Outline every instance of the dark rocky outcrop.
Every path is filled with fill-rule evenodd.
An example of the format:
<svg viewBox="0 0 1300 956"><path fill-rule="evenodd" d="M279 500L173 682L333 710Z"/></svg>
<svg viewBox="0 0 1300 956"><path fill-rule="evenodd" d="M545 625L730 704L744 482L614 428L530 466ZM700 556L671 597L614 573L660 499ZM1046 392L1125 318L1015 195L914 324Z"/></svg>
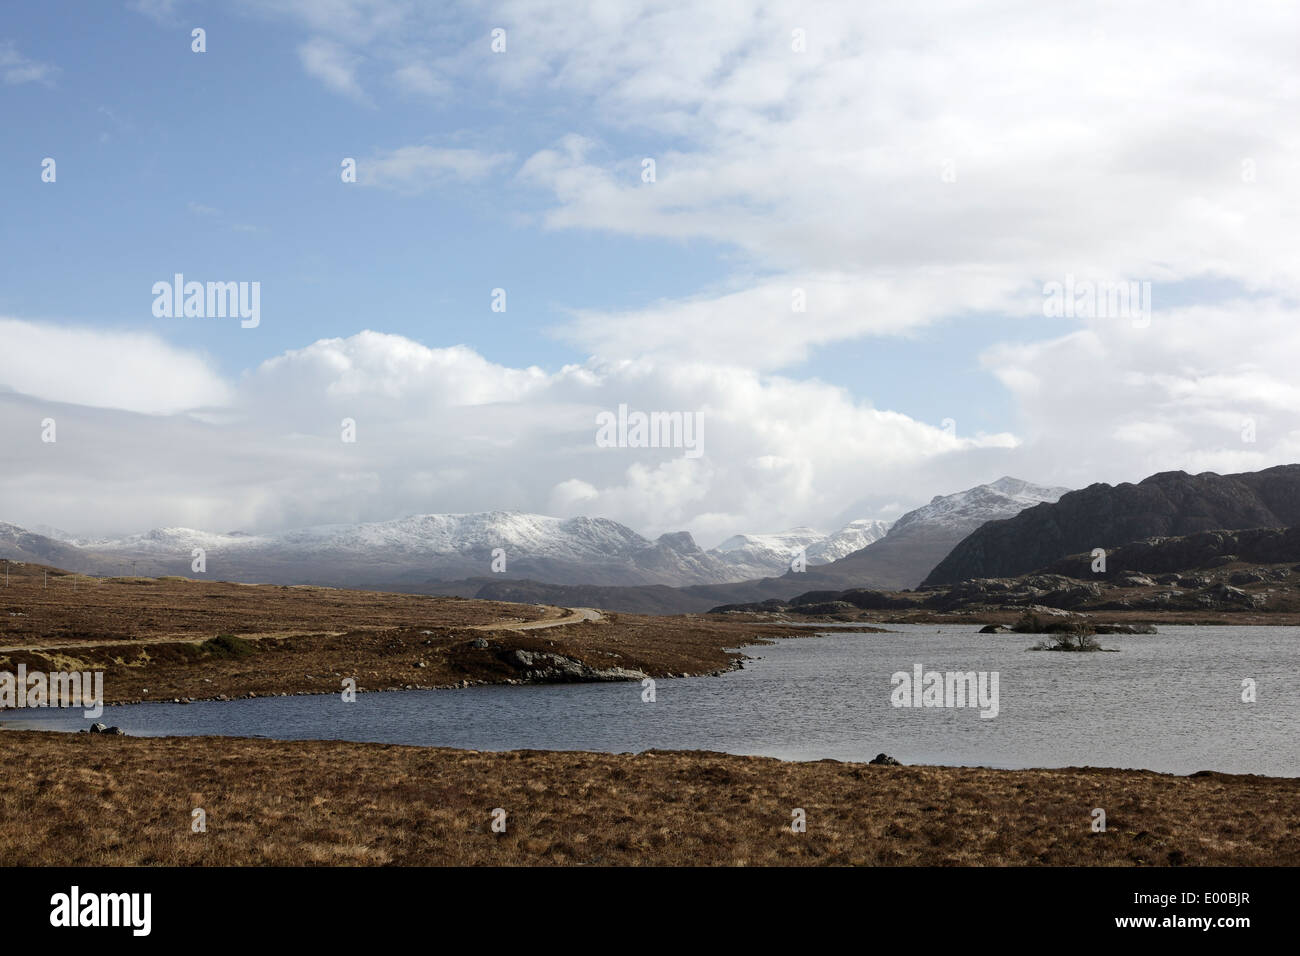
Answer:
<svg viewBox="0 0 1300 956"><path fill-rule="evenodd" d="M963 540L931 572L922 586L953 584L967 579L1016 576L1050 566L1067 556L1090 552L1096 548L1112 549L1149 538L1193 535L1208 531L1300 526L1300 465L1291 464L1256 472L1228 475L1167 472L1156 474L1137 484L1125 483L1114 486L1100 483L1062 496L1058 502L1031 507L1010 518L986 523Z"/></svg>
<svg viewBox="0 0 1300 956"><path fill-rule="evenodd" d="M1210 576L1191 574L1199 569L1211 570L1233 563L1283 564L1300 560L1300 527L1285 528L1264 528L1235 531L1218 530L1171 538L1159 537L1137 541L1107 551L1105 572L1093 572L1091 553L1074 554L1051 564L1044 571L1084 580L1122 580L1136 576L1157 575L1156 583L1184 587L1202 587L1210 583ZM1244 569L1231 574L1230 583L1240 585L1284 580L1283 569Z"/></svg>

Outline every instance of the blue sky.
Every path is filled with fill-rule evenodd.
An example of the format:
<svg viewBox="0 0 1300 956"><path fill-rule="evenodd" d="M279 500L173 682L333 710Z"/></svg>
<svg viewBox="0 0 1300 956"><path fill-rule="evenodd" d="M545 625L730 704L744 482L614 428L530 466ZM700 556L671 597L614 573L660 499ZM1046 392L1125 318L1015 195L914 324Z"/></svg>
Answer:
<svg viewBox="0 0 1300 956"><path fill-rule="evenodd" d="M6 90L6 136L0 151L7 169L36 169L32 159L56 158L56 190L33 175L8 177L0 312L59 322L148 330L182 346L202 350L231 377L284 350L372 326L435 346L467 344L495 363L551 369L587 358L583 350L553 334L574 309L621 311L694 294L753 264L726 243L708 240L611 235L608 230L554 230L538 221L548 199L512 181L511 169L480 183L453 183L416 195L351 187L340 182L339 161L411 143L476 146L522 159L572 131L600 137L609 156L675 147L674 137L643 136L597 123L578 98L501 94L470 77L434 104L380 87L363 103L339 95L303 72L295 51L303 36L291 22L240 16L226 5L204 4L157 19L116 4L53 3L18 7L6 14L5 36L33 61L59 64L54 82ZM965 406L971 425L994 431L1012 424L1013 406L977 362L978 346L991 338L1046 339L1057 330L987 317L967 327L957 322L907 338L871 339L820 349L790 370L844 387L856 397L938 423L963 393L982 391L981 402ZM195 279L247 277L262 282L265 322L256 336L232 334L229 326L153 318L151 284L177 271ZM443 40L448 50L479 45L488 69L490 19L450 7ZM191 52L191 22L207 30L207 52ZM490 312L490 292L507 288L508 313Z"/></svg>
<svg viewBox="0 0 1300 956"><path fill-rule="evenodd" d="M1137 16L1102 1L1059 12L1017 2L854 5L786 2L700 7L674 0L423 4L407 0L192 0L10 5L0 17L0 205L0 336L4 437L15 451L0 491L0 518L97 529L181 524L273 530L290 524L491 508L607 515L648 533L687 528L703 539L881 516L1007 473L1051 485L1137 479L1162 468L1242 470L1295 459L1300 443L1293 379L1297 282L1286 215L1298 196L1295 125L1277 122L1295 100L1294 11L1281 5L1228 17L1214 5L1154 4ZM621 403L702 413L710 423L705 456L690 464L669 453L591 449L591 416ZM179 271L189 279L260 282L262 323L153 317L151 286ZM1148 284L1154 306L1146 324L1115 315L1045 316L1044 284L1066 278ZM55 410L99 438L29 449L29 423ZM367 442L336 448L338 418L362 414ZM343 158L357 159L360 183L340 181ZM42 158L57 160L57 182L41 182ZM192 28L206 30L206 53L191 52ZM507 289L507 312L489 309L496 287ZM807 291L808 312L791 312L794 289ZM505 53L489 47L495 27L508 31ZM641 181L643 158L656 159L657 181Z"/></svg>
<svg viewBox="0 0 1300 956"><path fill-rule="evenodd" d="M527 155L581 119L568 109L531 119L517 104L468 87L434 106L394 93L367 106L336 95L303 73L294 50L302 37L287 24L234 17L215 4L201 9L208 52L192 53L187 20L155 21L114 4L51 4L11 9L5 31L34 60L60 64L55 86L35 84L7 96L4 165L15 170L50 155L58 162L57 190L32 176L8 178L3 308L7 313L150 329L176 342L210 351L228 374L319 337L350 335L369 322L433 345L467 343L495 361L553 366L585 357L546 333L571 308L629 308L653 298L688 293L726 269L711 243L638 241L584 233L549 233L522 220L539 208L538 198L504 180L457 185L415 197L350 188L340 181L339 161L391 145L455 142L467 135L498 150ZM232 335L225 328L153 319L149 286L175 269L199 278L248 275L262 282L269 319L257 337ZM467 43L487 34L483 23L467 18L449 24L450 42ZM507 287L510 307L505 316L488 311L490 290Z"/></svg>

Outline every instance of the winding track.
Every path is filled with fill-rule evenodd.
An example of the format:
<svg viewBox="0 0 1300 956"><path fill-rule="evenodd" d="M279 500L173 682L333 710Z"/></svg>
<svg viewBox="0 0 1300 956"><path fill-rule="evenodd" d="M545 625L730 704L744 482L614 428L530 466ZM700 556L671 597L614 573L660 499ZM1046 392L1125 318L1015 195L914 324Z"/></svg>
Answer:
<svg viewBox="0 0 1300 956"><path fill-rule="evenodd" d="M600 622L605 619L599 611L589 608L576 608L568 609L555 606L545 606L557 612L567 612L558 617L523 622L482 624L459 628L459 630L491 631L544 629L585 622ZM164 635L153 637L129 638L107 642L77 642L12 646L0 644L0 652L19 651L39 652L54 650L74 650L125 644L199 644L209 639L209 636L181 637ZM320 634L319 629L308 632L279 632L237 635L243 640L292 637L307 633ZM332 636L340 636L348 631L325 632ZM398 629L395 627L381 628L381 630Z"/></svg>
<svg viewBox="0 0 1300 956"><path fill-rule="evenodd" d="M561 611L568 610L568 614L558 618L543 619L512 624L491 624L475 625L469 628L473 630L531 630L548 628L587 621L594 622L601 622L604 618L599 611L589 608L579 608L565 609L551 606L554 610Z"/></svg>

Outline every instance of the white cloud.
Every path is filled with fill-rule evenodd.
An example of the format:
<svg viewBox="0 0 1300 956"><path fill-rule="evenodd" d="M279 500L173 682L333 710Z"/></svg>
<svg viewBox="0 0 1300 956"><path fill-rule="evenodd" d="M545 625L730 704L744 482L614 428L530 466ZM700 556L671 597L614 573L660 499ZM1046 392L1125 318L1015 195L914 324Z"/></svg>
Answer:
<svg viewBox="0 0 1300 956"><path fill-rule="evenodd" d="M0 75L5 85L20 85L34 82L49 86L53 86L53 79L60 71L59 67L52 64L43 63L33 60L19 52L11 41L0 43Z"/></svg>
<svg viewBox="0 0 1300 956"><path fill-rule="evenodd" d="M466 346L433 348L400 336L368 331L284 352L227 385L196 355L144 336L70 330L10 320L0 323L8 349L0 363L0 383L7 387L0 439L14 453L0 481L0 500L13 503L3 519L101 532L170 524L263 530L337 521L376 520L414 512L506 509L609 516L648 534L690 529L707 546L741 530L771 530L800 525L831 527L851 517L895 517L899 510L1007 473L1076 487L1098 480L1136 480L1161 469L1240 471L1300 458L1300 407L1290 357L1300 353L1300 322L1289 304L1258 300L1158 312L1145 330L1130 323L1090 319L1084 330L1046 342L991 348L982 362L1016 397L1023 417L1019 434L958 434L858 401L834 386L695 362L596 359L553 372L494 364ZM698 413L704 421L702 457L688 460L681 449L602 448L595 444L596 414L622 405L634 410ZM54 402L60 443L53 453L35 438ZM356 421L356 443L340 441L345 417ZM1188 338L1168 334L1180 326L1195 330ZM1242 441L1249 418L1255 441ZM1236 343L1229 362L1223 343Z"/></svg>
<svg viewBox="0 0 1300 956"><path fill-rule="evenodd" d="M356 76L361 57L349 51L340 44L324 37L313 37L299 47L298 53L303 67L308 74L318 79L328 87L359 102L368 102Z"/></svg>
<svg viewBox="0 0 1300 956"><path fill-rule="evenodd" d="M1295 383L1295 357L1300 354L1300 312L1292 301L1241 299L1215 305L1154 309L1150 327L1137 327L1129 320L1089 319L1083 331L1036 344L992 346L982 357L983 363L1017 399L1032 460L1052 469L1056 481L1075 484L1101 480L1134 480L1159 470L1220 471L1250 470L1300 459L1300 388ZM1243 440L1245 422L1250 421L1253 441Z"/></svg>
<svg viewBox="0 0 1300 956"><path fill-rule="evenodd" d="M675 240L704 239L734 247L746 256L736 287L622 315L583 315L576 338L595 347L626 348L625 329L653 317L651 344L694 356L718 355L717 341L745 342L745 359L773 368L802 358L808 343L887 334L982 307L1020 314L1032 309L1041 284L1067 274L1164 282L1209 276L1290 295L1300 294L1300 276L1290 260L1288 209L1300 204L1296 130L1282 121L1297 93L1295 34L1300 12L1281 3L1227 15L1219 4L1153 5L1123 12L1103 2L1070 8L1013 4L864 5L781 3L701 9L656 2L610 14L594 3L579 16L539 0L516 0L498 7L500 18L520 25L503 81L577 99L613 138L638 150L611 153L586 125L528 158L520 177L554 196L547 225ZM803 284L809 276L833 276L846 292L845 308L780 323L764 301L768 292ZM807 53L789 49L794 24L808 32ZM656 160L656 182L641 182L641 160ZM709 335L697 337L700 313L710 314Z"/></svg>
<svg viewBox="0 0 1300 956"><path fill-rule="evenodd" d="M123 503L120 521L270 527L421 511L499 508L606 514L648 533L688 528L704 538L878 514L1009 473L1053 485L1136 479L1162 469L1238 471L1300 458L1299 273L1294 264L1292 211L1300 205L1300 134L1293 123L1300 7L1277 3L1230 9L1216 2L1044 5L1007 2L698 4L510 1L474 7L463 32L446 30L443 11L395 0L271 0L244 8L303 25L302 66L330 88L365 103L364 69L408 95L485 87L530 121L504 141L476 131L476 149L416 145L379 153L358 164L363 183L411 193L496 175L522 155L517 182L543 196L546 227L718 245L733 272L694 293L621 310L576 310L562 333L592 358L556 372L500 367L467 347L435 348L376 332L318 342L271 359L228 388L197 357L151 340L117 381L89 362L125 341L71 346L67 363L31 344L59 342L57 332L31 333L0 360L0 378L19 392L99 408L68 412L116 439L60 444L81 467L51 475L21 429L16 467L0 478L0 492L43 522L80 528L105 518L79 496L104 487ZM990 346L981 357L988 374L1016 403L1008 433L956 436L823 384L775 376L833 342L898 335L977 311L1019 316L1040 337L1043 283L1065 278L1148 280L1158 289L1151 326L1089 318L1047 341ZM594 413L617 407L701 412L706 422L704 457L594 447ZM1240 297L1214 305L1164 306L1159 292L1209 279ZM150 419L101 411L108 406L160 414L214 401L227 396L223 417ZM489 55L486 29L508 27L509 53ZM338 442L341 417L358 420L358 443ZM806 30L807 51L791 51L791 29ZM656 182L641 181L643 158L656 159ZM149 478L127 478L122 462L137 462ZM806 293L806 312L792 308L796 288Z"/></svg>
<svg viewBox="0 0 1300 956"><path fill-rule="evenodd" d="M169 345L155 336L143 333L56 326L0 317L0 384L11 390L50 401L165 415L203 406L226 404L233 394L229 387L200 355Z"/></svg>
<svg viewBox="0 0 1300 956"><path fill-rule="evenodd" d="M407 92L438 98L446 97L451 92L451 85L427 65L420 63L410 63L393 71L393 79L399 88Z"/></svg>
<svg viewBox="0 0 1300 956"><path fill-rule="evenodd" d="M13 366L0 366L0 379L15 391L69 404L59 408L59 479L48 488L35 481L53 460L34 438L42 405L17 393L4 398L23 409L4 416L0 437L15 449L13 468L0 478L0 500L18 503L3 519L54 524L79 530L130 530L130 521L258 530L324 522L377 519L421 511L517 510L609 516L650 534L686 529L720 540L738 529L826 523L862 495L866 471L888 484L969 452L1008 450L1016 442L1008 435L955 437L933 426L855 402L841 389L707 366L595 361L550 373L495 365L465 346L431 348L403 337L370 332L317 342L266 361L228 389L193 355L142 338L85 339L28 323L0 329L25 331L40 349L18 339ZM688 460L681 449L601 448L595 442L597 413L623 403L636 410L698 412L704 420L702 457ZM222 407L197 415L148 418L104 408L127 408L161 414L222 401ZM345 417L356 422L356 443L340 440ZM112 359L123 363L119 380L103 370Z"/></svg>

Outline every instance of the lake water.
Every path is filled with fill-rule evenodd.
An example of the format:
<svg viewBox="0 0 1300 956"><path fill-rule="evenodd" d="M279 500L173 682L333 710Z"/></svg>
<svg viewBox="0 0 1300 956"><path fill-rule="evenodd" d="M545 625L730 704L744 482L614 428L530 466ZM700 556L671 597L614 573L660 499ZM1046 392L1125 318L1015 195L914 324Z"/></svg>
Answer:
<svg viewBox="0 0 1300 956"><path fill-rule="evenodd" d="M1103 637L1100 642L1120 653L1069 654L1026 651L1038 639L1025 635L979 635L971 625L889 625L891 634L834 633L749 648L745 669L719 677L657 680L655 703L643 702L640 683L486 687L359 694L355 703L345 703L335 694L188 704L153 703L107 707L101 720L135 735L227 735L365 741L491 750L519 748L632 752L653 748L710 750L804 760L827 758L862 761L884 751L906 763L987 766L1005 768L1081 766L1137 767L1179 774L1202 770L1300 777L1300 628L1166 626L1156 635ZM891 705L892 673L911 672L918 662L928 671L998 672L999 714L982 719L978 708L897 708ZM76 711L30 710L0 714L3 726L80 730L91 724ZM1256 703L1242 703L1242 680L1256 681Z"/></svg>

